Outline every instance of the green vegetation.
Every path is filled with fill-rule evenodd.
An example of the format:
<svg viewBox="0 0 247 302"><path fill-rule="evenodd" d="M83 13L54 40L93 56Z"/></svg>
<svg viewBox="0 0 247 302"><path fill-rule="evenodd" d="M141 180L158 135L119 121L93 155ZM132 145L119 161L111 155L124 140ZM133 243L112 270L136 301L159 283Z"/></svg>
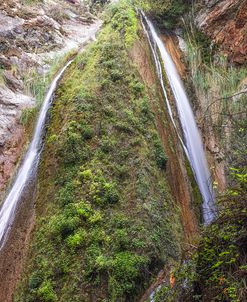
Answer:
<svg viewBox="0 0 247 302"><path fill-rule="evenodd" d="M196 30L191 23L187 28L186 38L188 49L188 61L190 69L192 73L192 78L195 85L202 91L206 94L210 94L210 91L218 93L218 98L223 98L231 95L235 93L239 85L243 79L247 77L247 73L246 68L243 67L237 68L229 65L226 57L218 53L216 59L214 57L216 54L217 47L214 45L210 45L210 41L207 37L197 30Z"/></svg>
<svg viewBox="0 0 247 302"><path fill-rule="evenodd" d="M213 135L216 136L220 146L225 152L225 158L228 162L229 166L241 167L245 161L246 153L246 131L247 127L246 112L247 99L244 87L244 82L247 77L247 69L243 66L230 66L228 59L217 50L217 46L211 45L209 39L195 29L193 25L187 21L185 38L187 43L188 55L188 62L194 87L198 99L201 99L201 106L200 123L208 129L205 131L213 131ZM210 124L210 129L207 128Z"/></svg>
<svg viewBox="0 0 247 302"><path fill-rule="evenodd" d="M182 16L187 12L188 12L191 7L190 3L192 2L189 0L151 0L153 1L147 0L135 0L134 2L137 7L140 7L153 17L158 24L160 29L171 29L176 27L181 21L181 16Z"/></svg>
<svg viewBox="0 0 247 302"><path fill-rule="evenodd" d="M27 108L23 110L21 116L20 121L23 125L27 125L29 122L34 120L38 113L44 99L47 90L50 84L56 73L64 64L73 54L73 52L68 52L64 57L59 56L50 61L46 63L50 65L50 71L44 74L39 74L36 69L30 69L23 77L24 86L25 90L25 93L33 97L36 102L36 106L32 108Z"/></svg>
<svg viewBox="0 0 247 302"><path fill-rule="evenodd" d="M193 206L193 210L198 220L198 222L203 222L203 217L202 208L203 202L201 193L198 186L192 169L188 160L187 158L185 166L187 173L188 176L191 184L193 200L194 201Z"/></svg>
<svg viewBox="0 0 247 302"><path fill-rule="evenodd" d="M149 284L153 275L172 260L180 257L179 235L182 231L177 207L170 194L166 179L166 163L168 159L161 146L150 107L149 93L141 81L137 72L128 55L128 50L137 38L137 21L135 12L126 1L121 1L119 5L114 5L108 12L104 26L96 42L87 48L85 52L77 57L66 73L56 95L40 168L36 205L37 219L26 267L15 296L15 302L52 301L80 302L85 301L135 301Z"/></svg>
<svg viewBox="0 0 247 302"><path fill-rule="evenodd" d="M5 83L3 73L4 73L4 69L0 66L0 85L1 85Z"/></svg>
<svg viewBox="0 0 247 302"><path fill-rule="evenodd" d="M235 182L235 186L219 199L219 204L220 214L216 221L211 225L205 229L197 251L194 252L193 257L175 271L175 277L176 281L175 285L172 289L168 284L161 289L156 295L155 302L165 301L218 301L225 302L229 301L234 302L246 301L247 297L246 281L247 281L246 275L247 271L246 260L247 255L246 250L247 238L246 233L247 219L246 200L247 184L246 177L247 179L246 169L232 169L232 175Z"/></svg>
<svg viewBox="0 0 247 302"><path fill-rule="evenodd" d="M121 1L118 3L114 4L109 7L109 11L106 18L106 22L111 24L112 29L119 32L120 35L124 37L126 47L132 46L133 43L137 38L138 21L135 10L129 5L130 1L126 0L128 1ZM138 86L138 82L133 84ZM112 62L108 62L109 65Z"/></svg>

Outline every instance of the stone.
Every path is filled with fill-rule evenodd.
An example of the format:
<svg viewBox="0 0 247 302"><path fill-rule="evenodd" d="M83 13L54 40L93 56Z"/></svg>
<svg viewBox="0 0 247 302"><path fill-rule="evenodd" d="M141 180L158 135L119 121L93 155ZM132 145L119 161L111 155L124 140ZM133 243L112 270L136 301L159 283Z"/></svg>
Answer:
<svg viewBox="0 0 247 302"><path fill-rule="evenodd" d="M0 55L0 69L4 69L7 70L11 69L11 64L10 60L3 55Z"/></svg>
<svg viewBox="0 0 247 302"><path fill-rule="evenodd" d="M231 62L239 64L247 64L247 21L247 0L221 0L219 1L205 1L206 6L200 12L195 21L197 25L205 34L211 38L213 42L217 44L221 49L228 57Z"/></svg>
<svg viewBox="0 0 247 302"><path fill-rule="evenodd" d="M8 87L13 91L22 91L24 87L23 88L23 83L20 79L19 81L16 77L14 77L11 71L5 71L3 74L4 79Z"/></svg>

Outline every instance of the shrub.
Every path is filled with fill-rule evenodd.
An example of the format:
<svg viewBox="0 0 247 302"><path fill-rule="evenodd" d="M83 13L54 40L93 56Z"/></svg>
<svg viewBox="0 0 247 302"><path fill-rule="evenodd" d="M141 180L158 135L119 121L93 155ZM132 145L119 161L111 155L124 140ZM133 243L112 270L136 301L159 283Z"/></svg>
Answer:
<svg viewBox="0 0 247 302"><path fill-rule="evenodd" d="M42 275L39 271L35 271L34 274L33 272L29 280L29 287L31 290L35 290L36 289L41 285L42 281Z"/></svg>
<svg viewBox="0 0 247 302"><path fill-rule="evenodd" d="M115 184L106 182L104 179L101 179L100 182L94 184L92 192L93 198L96 203L100 205L103 205L116 203L118 202L120 198L119 193Z"/></svg>
<svg viewBox="0 0 247 302"><path fill-rule="evenodd" d="M90 139L94 136L94 132L93 128L87 125L83 126L82 127L82 131L81 129L83 139L85 140L89 140Z"/></svg>
<svg viewBox="0 0 247 302"><path fill-rule="evenodd" d="M58 136L55 134L52 135L51 134L47 140L47 143L53 143L57 141L58 140Z"/></svg>
<svg viewBox="0 0 247 302"><path fill-rule="evenodd" d="M105 183L103 186L103 191L104 201L107 203L115 203L119 201L119 194L115 184L109 183Z"/></svg>
<svg viewBox="0 0 247 302"><path fill-rule="evenodd" d="M159 140L155 140L154 145L154 151L155 157L157 164L160 169L165 169L166 167L167 161L168 159L164 151L160 141Z"/></svg>
<svg viewBox="0 0 247 302"><path fill-rule="evenodd" d="M37 113L37 108L26 108L22 111L20 119L20 123L25 126L26 125L28 124L31 119L35 118L35 114Z"/></svg>
<svg viewBox="0 0 247 302"><path fill-rule="evenodd" d="M56 215L51 219L50 224L50 231L52 235L56 238L59 234L60 235L63 237L61 238L65 238L74 232L78 227L80 222L79 217L73 216L69 216L65 214L59 214L61 215Z"/></svg>
<svg viewBox="0 0 247 302"><path fill-rule="evenodd" d="M138 95L142 93L144 91L145 87L141 82L137 81L132 81L130 84L130 86L133 90L136 95Z"/></svg>
<svg viewBox="0 0 247 302"><path fill-rule="evenodd" d="M68 182L64 184L63 185L60 189L58 193L58 197L57 198L59 202L62 206L64 206L68 204L73 202L74 200L74 195L75 185L73 183L69 182Z"/></svg>
<svg viewBox="0 0 247 302"><path fill-rule="evenodd" d="M79 229L77 232L72 235L69 236L66 240L67 246L73 249L74 249L78 248L84 244L87 239L87 232L83 229Z"/></svg>
<svg viewBox="0 0 247 302"><path fill-rule="evenodd" d="M79 178L83 181L88 181L93 179L93 175L91 170L90 169L86 169L88 170L85 170L81 172L79 172Z"/></svg>
<svg viewBox="0 0 247 302"><path fill-rule="evenodd" d="M112 293L112 296L114 300L121 296L122 296L124 292L126 296L127 295L134 291L137 284L135 284L135 278L140 275L140 272L145 265L147 264L148 260L146 257L140 256L136 254L127 251L125 252L121 252L115 255L115 257L108 262L108 271L112 271L112 275L109 280L109 288Z"/></svg>
<svg viewBox="0 0 247 302"><path fill-rule="evenodd" d="M101 149L104 153L108 153L114 149L115 141L113 140L109 137L104 136L103 138L102 136L101 143Z"/></svg>
<svg viewBox="0 0 247 302"><path fill-rule="evenodd" d="M54 302L58 301L56 294L53 289L53 288L52 284L50 280L47 280L46 282L45 280L39 288L37 293L38 297L42 299L45 302Z"/></svg>
<svg viewBox="0 0 247 302"><path fill-rule="evenodd" d="M82 201L80 202L75 205L77 214L87 220L88 219L92 216L93 212L93 210L90 204L86 202Z"/></svg>

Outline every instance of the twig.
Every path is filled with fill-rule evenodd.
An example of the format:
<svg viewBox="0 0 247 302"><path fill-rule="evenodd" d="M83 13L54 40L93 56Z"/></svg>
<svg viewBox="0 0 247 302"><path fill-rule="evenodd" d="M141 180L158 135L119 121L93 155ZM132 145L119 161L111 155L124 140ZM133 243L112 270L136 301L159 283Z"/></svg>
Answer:
<svg viewBox="0 0 247 302"><path fill-rule="evenodd" d="M229 99L242 94L247 93L247 90L243 91L242 91L238 93L234 94L233 95L221 98L215 100L215 102L219 100L228 99Z"/></svg>

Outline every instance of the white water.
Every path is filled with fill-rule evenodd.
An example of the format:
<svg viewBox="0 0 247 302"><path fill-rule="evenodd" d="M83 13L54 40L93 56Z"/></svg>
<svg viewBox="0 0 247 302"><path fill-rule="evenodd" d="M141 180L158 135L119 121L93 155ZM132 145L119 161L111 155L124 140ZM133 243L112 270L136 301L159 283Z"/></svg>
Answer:
<svg viewBox="0 0 247 302"><path fill-rule="evenodd" d="M201 138L188 97L187 96L182 82L176 69L176 67L165 46L161 39L159 37L153 25L142 11L143 22L142 22L144 29L149 41L155 62L157 71L165 97L169 113L174 126L176 127L167 95L165 90L160 59L161 58L171 87L174 95L181 125L183 131L184 139L183 146L192 168L203 199L203 216L205 224L209 224L214 219L216 211L214 201L214 196L208 166L205 155ZM159 51L159 55L157 50L157 48Z"/></svg>
<svg viewBox="0 0 247 302"><path fill-rule="evenodd" d="M2 248L7 238L8 234L10 230L15 217L15 211L18 204L20 200L24 189L28 183L35 174L36 173L41 151L42 147L42 142L47 114L51 104L53 94L57 86L58 81L62 76L67 67L71 64L72 61L69 61L62 69L52 82L43 102L35 129L33 138L29 148L25 156L14 183L11 188L0 210L0 249Z"/></svg>

